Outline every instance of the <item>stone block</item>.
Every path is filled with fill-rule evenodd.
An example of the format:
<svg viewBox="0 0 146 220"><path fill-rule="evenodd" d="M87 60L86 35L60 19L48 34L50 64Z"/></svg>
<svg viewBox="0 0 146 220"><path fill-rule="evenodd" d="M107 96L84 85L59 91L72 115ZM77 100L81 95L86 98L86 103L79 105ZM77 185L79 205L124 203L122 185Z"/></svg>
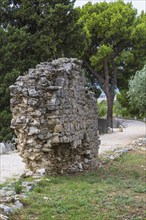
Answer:
<svg viewBox="0 0 146 220"><path fill-rule="evenodd" d="M54 128L54 132L58 133L61 132L62 132L63 128L64 127L60 124L56 124L56 126Z"/></svg>
<svg viewBox="0 0 146 220"><path fill-rule="evenodd" d="M29 130L28 136L36 134L39 134L40 132L40 130L38 128L34 127L30 127Z"/></svg>

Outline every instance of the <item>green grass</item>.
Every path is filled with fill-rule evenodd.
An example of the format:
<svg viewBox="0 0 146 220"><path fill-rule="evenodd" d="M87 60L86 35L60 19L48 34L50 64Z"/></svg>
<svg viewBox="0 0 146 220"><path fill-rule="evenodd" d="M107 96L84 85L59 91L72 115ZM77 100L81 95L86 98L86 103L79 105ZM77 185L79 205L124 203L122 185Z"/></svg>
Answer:
<svg viewBox="0 0 146 220"><path fill-rule="evenodd" d="M125 154L122 158L109 162L103 167L98 169L97 171L67 176L46 177L35 187L33 191L28 193L27 199L23 200L24 208L18 211L11 216L10 215L10 220L78 220L129 220L146 220L146 215L145 211L146 206L146 202L144 193L146 192L145 183L145 173L144 175L145 157L144 152L140 151L132 151L132 152Z"/></svg>

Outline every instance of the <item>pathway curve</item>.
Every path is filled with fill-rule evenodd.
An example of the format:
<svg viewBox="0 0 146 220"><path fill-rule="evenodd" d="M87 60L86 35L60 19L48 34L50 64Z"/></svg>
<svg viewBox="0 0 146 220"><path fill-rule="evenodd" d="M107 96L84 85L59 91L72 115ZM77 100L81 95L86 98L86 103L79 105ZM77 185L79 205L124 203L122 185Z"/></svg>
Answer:
<svg viewBox="0 0 146 220"><path fill-rule="evenodd" d="M99 154L101 154L109 150L112 150L118 147L123 147L130 144L133 140L137 139L137 138L146 136L146 125L145 123L141 121L131 120L126 120L124 121L125 127L123 130L123 132L119 132L119 129L114 129L114 132L110 134L105 134L100 136L101 144L99 150Z"/></svg>
<svg viewBox="0 0 146 220"><path fill-rule="evenodd" d="M146 127L144 122L132 120L126 120L125 123L125 127L123 132L119 132L118 129L114 129L114 132L111 134L105 134L100 136L101 144L99 150L99 154L101 154L109 150L111 150L115 148L124 146L130 144L132 141L133 140L146 135ZM17 177L22 173L23 173L25 169L25 165L22 161L22 158L16 152L10 154L0 155L0 183L4 182L5 181L10 178Z"/></svg>

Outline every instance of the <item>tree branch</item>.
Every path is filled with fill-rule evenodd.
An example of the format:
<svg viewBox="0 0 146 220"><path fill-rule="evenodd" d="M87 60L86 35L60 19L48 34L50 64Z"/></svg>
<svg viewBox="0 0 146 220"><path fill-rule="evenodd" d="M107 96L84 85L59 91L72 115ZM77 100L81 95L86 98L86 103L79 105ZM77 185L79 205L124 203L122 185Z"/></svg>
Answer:
<svg viewBox="0 0 146 220"><path fill-rule="evenodd" d="M113 70L113 83L114 87L117 87L117 75L116 66L114 62L114 58L113 57L111 64L112 62Z"/></svg>
<svg viewBox="0 0 146 220"><path fill-rule="evenodd" d="M104 82L104 78L103 78L90 66L87 61L83 61L83 65L92 73L95 79L97 79L98 82L102 89Z"/></svg>

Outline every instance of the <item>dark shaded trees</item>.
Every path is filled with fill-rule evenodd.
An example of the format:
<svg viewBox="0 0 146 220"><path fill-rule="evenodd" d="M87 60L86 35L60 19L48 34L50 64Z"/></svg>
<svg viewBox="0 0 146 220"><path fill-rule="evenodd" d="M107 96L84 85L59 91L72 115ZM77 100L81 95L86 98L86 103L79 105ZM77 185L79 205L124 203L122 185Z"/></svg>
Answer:
<svg viewBox="0 0 146 220"><path fill-rule="evenodd" d="M9 102L10 98L9 93L9 85L13 84L18 76L30 68L33 68L38 63L52 59L65 56L70 57L76 57L80 50L82 39L77 40L76 36L80 37L80 29L77 23L79 16L78 11L74 10L74 0L28 0L4 0L0 2L0 57L1 55L0 63L0 83L1 81L0 90L0 141L12 138L11 137L10 122L11 115L9 107Z"/></svg>

